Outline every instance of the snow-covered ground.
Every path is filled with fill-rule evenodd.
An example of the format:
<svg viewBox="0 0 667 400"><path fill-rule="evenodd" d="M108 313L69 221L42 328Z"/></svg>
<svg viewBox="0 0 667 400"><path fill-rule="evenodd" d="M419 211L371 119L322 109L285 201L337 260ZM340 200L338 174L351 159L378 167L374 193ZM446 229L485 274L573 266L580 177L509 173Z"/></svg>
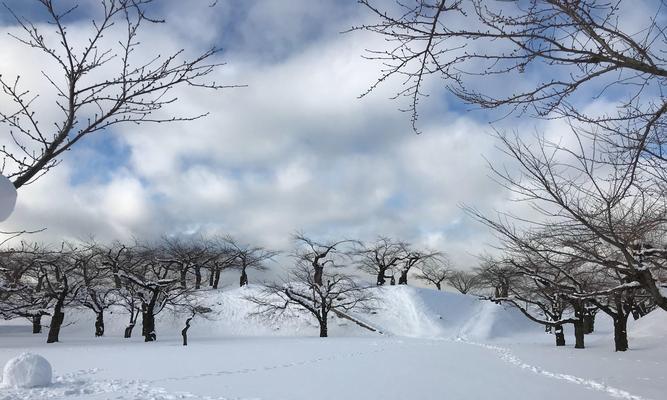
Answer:
<svg viewBox="0 0 667 400"><path fill-rule="evenodd" d="M107 337L94 339L91 316L71 311L66 318L70 323L61 333L61 343L46 345L44 335L31 335L27 325L13 321L0 326L0 364L27 350L45 356L53 365L55 385L44 388L22 389L0 388L0 399L265 399L304 400L309 399L603 399L663 399L667 390L667 312L657 311L630 325L631 351L620 353L613 352L609 320L598 318L596 333L587 336L587 349L555 348L552 337L514 310L479 301L473 297L408 287L387 287L379 295L386 308L359 317L383 331L384 335L368 332L345 320L332 320L329 339L316 338L318 330L308 318L276 318L267 322L250 315L254 307L242 298L254 288L226 291L210 296L208 300L219 313L210 320L196 320L191 329L189 347L181 346L178 334L183 319L164 315L158 323L158 343L142 343L140 336L129 340L120 338L125 317L117 312L107 317Z"/></svg>

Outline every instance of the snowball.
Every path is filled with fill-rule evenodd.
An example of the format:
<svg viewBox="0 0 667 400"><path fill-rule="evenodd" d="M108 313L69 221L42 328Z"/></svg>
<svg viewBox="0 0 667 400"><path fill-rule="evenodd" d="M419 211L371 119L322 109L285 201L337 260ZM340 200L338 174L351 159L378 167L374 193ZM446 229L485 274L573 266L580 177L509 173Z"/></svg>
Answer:
<svg viewBox="0 0 667 400"><path fill-rule="evenodd" d="M50 363L42 356L30 353L22 353L22 354L8 361L4 368L2 385L6 387L10 387L29 388L34 387L47 386L51 384L52 376L52 369Z"/></svg>
<svg viewBox="0 0 667 400"><path fill-rule="evenodd" d="M2 175L0 175L0 222L6 220L12 213L14 209L16 201L17 196L17 192L14 186L10 180Z"/></svg>

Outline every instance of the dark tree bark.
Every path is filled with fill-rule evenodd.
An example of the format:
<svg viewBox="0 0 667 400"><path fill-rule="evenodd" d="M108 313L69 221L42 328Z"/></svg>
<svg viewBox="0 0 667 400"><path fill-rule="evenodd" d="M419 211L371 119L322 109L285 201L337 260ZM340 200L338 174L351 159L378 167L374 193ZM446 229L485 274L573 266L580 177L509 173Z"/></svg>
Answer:
<svg viewBox="0 0 667 400"><path fill-rule="evenodd" d="M53 314L51 321L50 328L48 334L47 343L53 343L59 341L59 335L60 329L64 320L64 314L61 310L61 306L56 305L56 308Z"/></svg>
<svg viewBox="0 0 667 400"><path fill-rule="evenodd" d="M47 343L53 343L59 341L59 335L60 329L64 320L64 314L63 310L66 298L69 292L69 287L68 282L66 277L63 277L62 285L63 286L59 294L54 308L54 312L51 321L48 335L47 339Z"/></svg>
<svg viewBox="0 0 667 400"><path fill-rule="evenodd" d="M575 348L580 349L584 349L585 347L585 334L583 320L577 320L577 321L573 323L574 327L575 337Z"/></svg>
<svg viewBox="0 0 667 400"><path fill-rule="evenodd" d="M187 341L187 333L191 325L191 320L192 322L193 317L189 317L186 321L185 326L182 330L181 333L183 340L183 346L187 346L188 342Z"/></svg>
<svg viewBox="0 0 667 400"><path fill-rule="evenodd" d="M104 311L99 311L101 312L96 313L95 330L95 337L102 337L104 334L105 329L104 320Z"/></svg>
<svg viewBox="0 0 667 400"><path fill-rule="evenodd" d="M151 342L156 340L155 325L155 318L152 311L148 310L146 312L142 312L142 324L143 334L146 342Z"/></svg>
<svg viewBox="0 0 667 400"><path fill-rule="evenodd" d="M320 286L324 285L322 280L324 267L320 265L315 265L314 268L314 275L313 279L315 284Z"/></svg>
<svg viewBox="0 0 667 400"><path fill-rule="evenodd" d="M124 331L124 338L131 338L133 330L136 324L136 321L138 317L138 312L135 312L135 308L133 306L130 312L130 320Z"/></svg>
<svg viewBox="0 0 667 400"><path fill-rule="evenodd" d="M386 283L385 274L385 269L381 268L378 271L376 284L379 286L381 286L385 284Z"/></svg>
<svg viewBox="0 0 667 400"><path fill-rule="evenodd" d="M182 265L180 272L180 284L182 289L186 289L187 287L187 271L185 267L183 266Z"/></svg>
<svg viewBox="0 0 667 400"><path fill-rule="evenodd" d="M212 284L213 289L218 289L219 285L221 270L218 268L216 268L215 273L215 275L213 279L213 286Z"/></svg>
<svg viewBox="0 0 667 400"><path fill-rule="evenodd" d="M135 325L134 323L131 323L125 328L124 333L124 338L131 338L133 329Z"/></svg>
<svg viewBox="0 0 667 400"><path fill-rule="evenodd" d="M628 343L627 330L627 314L622 312L618 314L618 317L614 318L614 335L615 351L627 351L629 347Z"/></svg>
<svg viewBox="0 0 667 400"><path fill-rule="evenodd" d="M319 336L322 337L328 337L328 325L327 314L324 314L324 316L318 319L318 320L320 327L320 332Z"/></svg>
<svg viewBox="0 0 667 400"><path fill-rule="evenodd" d="M408 278L407 273L408 275L408 270L402 270L400 275L399 277L398 284L401 285L407 285L408 283Z"/></svg>
<svg viewBox="0 0 667 400"><path fill-rule="evenodd" d="M555 325L554 328L554 332L556 340L556 346L565 346L566 342L564 333L562 325Z"/></svg>
<svg viewBox="0 0 667 400"><path fill-rule="evenodd" d="M144 301L142 301L142 335L144 336L145 342L151 342L156 340L154 308L158 293L157 291L154 291L151 298L151 301L147 303Z"/></svg>
<svg viewBox="0 0 667 400"><path fill-rule="evenodd" d="M590 334L594 332L595 314L590 312L586 312L584 316L583 322L584 326L584 333L586 334Z"/></svg>
<svg viewBox="0 0 667 400"><path fill-rule="evenodd" d="M248 285L248 277L245 268L241 270L240 283L240 287L242 287L246 285Z"/></svg>
<svg viewBox="0 0 667 400"><path fill-rule="evenodd" d="M201 287L202 277L201 272L201 268L198 264L194 269L195 275L195 289L200 289Z"/></svg>
<svg viewBox="0 0 667 400"><path fill-rule="evenodd" d="M43 315L40 314L32 316L32 332L33 334L37 334L41 333L42 329L41 320L42 316Z"/></svg>

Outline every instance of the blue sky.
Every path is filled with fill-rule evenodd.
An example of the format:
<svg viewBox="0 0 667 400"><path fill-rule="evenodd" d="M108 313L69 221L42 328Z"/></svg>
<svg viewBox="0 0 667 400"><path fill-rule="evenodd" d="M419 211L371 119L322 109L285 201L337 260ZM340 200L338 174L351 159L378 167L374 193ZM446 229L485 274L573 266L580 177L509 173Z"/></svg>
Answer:
<svg viewBox="0 0 667 400"><path fill-rule="evenodd" d="M371 17L354 0L332 1L227 0L209 8L210 1L162 1L154 14L166 17L167 24L147 27L140 38L146 53L156 48L202 50L213 45L224 48L219 60L228 63L215 72L217 81L249 85L245 88L212 92L185 90L178 93L179 101L167 111L173 113L211 113L208 117L189 123L150 125L123 125L88 138L65 156L62 164L45 177L20 192L16 213L7 223L7 228L36 229L47 227L40 240L94 237L105 240L200 232L205 234L228 233L248 241L279 249L290 247L289 236L298 229L321 239L347 237L369 240L379 235L387 235L448 252L460 267L469 268L477 262L473 255L487 250L486 243L494 241L488 231L463 214L462 203L490 212L494 210L517 211L521 206L489 178L487 160L500 166L508 162L496 148L489 122L500 115L471 109L449 96L438 78L425 82L430 97L422 102L420 127L424 134L413 134L408 115L396 110L405 105L389 99L400 87L400 81L390 81L365 98L357 99L379 75L379 66L362 58L365 49L385 45L381 40L366 33L339 33ZM39 56L4 35L0 40L4 52L0 70L9 75L20 72L37 91L44 87ZM495 126L532 132L538 129L552 136L568 134L563 121L537 121L513 116ZM82 36L89 27L88 9L82 9L70 21ZM7 2L23 14L39 19L39 13L20 0ZM53 116L53 98L45 94L38 105L47 117ZM1 30L16 29L5 11L0 14Z"/></svg>

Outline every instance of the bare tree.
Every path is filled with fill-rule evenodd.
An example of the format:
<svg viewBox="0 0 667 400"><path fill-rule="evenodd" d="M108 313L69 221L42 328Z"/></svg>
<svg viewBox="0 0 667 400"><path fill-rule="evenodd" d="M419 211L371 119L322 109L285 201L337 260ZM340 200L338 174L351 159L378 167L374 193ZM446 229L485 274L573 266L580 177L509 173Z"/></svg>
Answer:
<svg viewBox="0 0 667 400"><path fill-rule="evenodd" d="M342 262L338 259L342 258L346 259L350 257L350 249L341 249L344 245L357 244L360 242L347 239L336 241L331 241L322 243L315 241L301 233L296 233L293 238L297 245L294 256L300 262L310 264L314 274L313 279L316 284L322 286L323 282L322 278L324 273L324 267L328 264L332 267L336 267L341 266Z"/></svg>
<svg viewBox="0 0 667 400"><path fill-rule="evenodd" d="M428 250L417 250L406 245L405 246L404 251L406 255L405 259L400 263L400 273L398 283L400 285L408 285L408 274L413 267L417 267L430 259L440 256L440 252Z"/></svg>
<svg viewBox="0 0 667 400"><path fill-rule="evenodd" d="M232 263L232 267L237 269L241 272L239 280L240 288L248 284L248 278L247 271L249 268L259 270L266 270L266 262L273 259L280 252L266 249L260 246L253 246L239 243L232 238L228 236L227 241L235 258Z"/></svg>
<svg viewBox="0 0 667 400"><path fill-rule="evenodd" d="M365 244L357 251L359 266L363 271L376 275L376 284L380 286L385 284L388 277L391 283L395 285L394 270L402 262L408 258L408 254L406 252L407 244L387 237L380 237L373 243Z"/></svg>
<svg viewBox="0 0 667 400"><path fill-rule="evenodd" d="M66 306L74 304L82 287L81 282L78 278L76 271L78 266L74 256L75 246L69 243L62 243L60 250L50 250L43 247L40 257L40 266L44 279L44 289L46 293L53 301L53 308L47 340L47 343L54 343L59 341L60 330L64 322Z"/></svg>
<svg viewBox="0 0 667 400"><path fill-rule="evenodd" d="M39 245L21 242L19 247L0 251L0 316L6 319L21 317L27 318L32 324L32 330L33 334L41 333L42 327L41 321L43 316L50 315L51 298L44 292L44 276L41 267L41 249Z"/></svg>
<svg viewBox="0 0 667 400"><path fill-rule="evenodd" d="M174 263L161 261L162 255L160 249L146 245L141 248L137 248L138 256L142 258L142 262L136 264L124 266L117 274L125 281L125 285L132 286L141 304L142 334L146 343L157 340L155 317L166 308L175 304L182 298L190 293L192 289L183 288L180 270L174 267Z"/></svg>
<svg viewBox="0 0 667 400"><path fill-rule="evenodd" d="M319 337L328 337L328 319L330 313L349 315L350 311L369 306L372 299L369 289L359 285L349 277L343 274L329 270L323 271L323 285L318 284L314 279L314 274L309 264L300 263L294 268L285 282L266 285L261 293L248 298L248 300L258 305L257 314L265 316L279 314L294 308L309 314L317 320L319 327Z"/></svg>
<svg viewBox="0 0 667 400"><path fill-rule="evenodd" d="M448 284L463 294L467 294L467 293L480 287L480 281L479 276L475 273L467 271L458 270L452 271L446 279Z"/></svg>
<svg viewBox="0 0 667 400"><path fill-rule="evenodd" d="M229 244L234 240L229 236L223 237L217 236L207 241L206 252L206 266L209 272L209 286L213 289L218 289L220 281L221 274L223 270L233 268L236 260L236 250Z"/></svg>
<svg viewBox="0 0 667 400"><path fill-rule="evenodd" d="M452 272L449 260L443 253L440 256L431 258L425 261L419 268L420 271L417 276L417 279L433 284L438 290L442 290L442 284L449 276Z"/></svg>
<svg viewBox="0 0 667 400"><path fill-rule="evenodd" d="M112 282L113 273L108 269L102 267L101 253L95 243L85 243L79 248L74 248L70 249L70 256L75 266L74 274L81 283L81 289L77 303L84 307L89 309L95 313L95 336L99 337L103 336L105 331L104 316L104 312L112 306L116 304L116 289Z"/></svg>
<svg viewBox="0 0 667 400"><path fill-rule="evenodd" d="M16 189L31 183L55 166L66 151L89 135L117 125L150 122L190 121L206 115L165 115L162 109L178 100L172 93L175 88L188 86L215 89L230 87L213 82L208 77L222 64L216 60L218 49L212 48L190 59L186 57L184 49L164 56L156 53L140 40L141 28L148 24L161 23L165 21L150 16L152 0L101 0L94 9L95 15L90 26L90 36L85 40L76 39L68 28L70 17L80 11L77 6L62 8L62 4L49 0L38 0L50 30L44 31L40 22L19 16L5 5L6 10L11 14L23 32L11 35L28 49L43 53L44 58L57 65L58 70L42 71L43 77L54 90L55 96L43 102L45 106L51 106L60 111L59 120L47 125L38 110L47 94L34 94L21 86L21 77L0 76L0 89L14 106L0 111L0 124L7 127L10 141L0 149L2 160L0 172L12 180ZM122 26L123 36L116 40L107 41L105 36L113 36L115 28Z"/></svg>
<svg viewBox="0 0 667 400"><path fill-rule="evenodd" d="M178 313L182 313L186 314L186 318L185 322L184 327L181 331L182 341L183 346L188 346L188 332L191 326L193 319L198 316L201 318L207 318L213 311L212 309L203 305L199 304L194 299L186 298L182 304L176 305L175 310Z"/></svg>

